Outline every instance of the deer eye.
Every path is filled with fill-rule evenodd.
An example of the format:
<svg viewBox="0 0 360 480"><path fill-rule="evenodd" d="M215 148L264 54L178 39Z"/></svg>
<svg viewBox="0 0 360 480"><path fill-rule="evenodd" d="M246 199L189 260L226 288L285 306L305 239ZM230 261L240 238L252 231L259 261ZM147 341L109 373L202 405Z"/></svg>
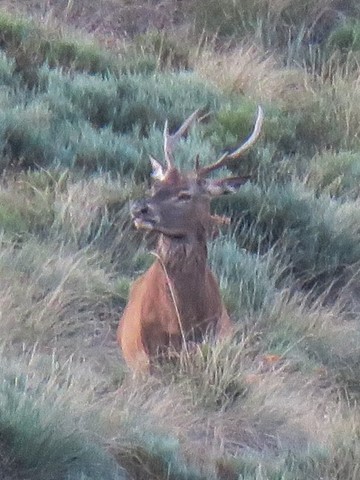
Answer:
<svg viewBox="0 0 360 480"><path fill-rule="evenodd" d="M183 192L179 192L178 197L177 195L178 200L182 201L186 201L191 199L192 198L190 193L189 193L185 191L181 191Z"/></svg>

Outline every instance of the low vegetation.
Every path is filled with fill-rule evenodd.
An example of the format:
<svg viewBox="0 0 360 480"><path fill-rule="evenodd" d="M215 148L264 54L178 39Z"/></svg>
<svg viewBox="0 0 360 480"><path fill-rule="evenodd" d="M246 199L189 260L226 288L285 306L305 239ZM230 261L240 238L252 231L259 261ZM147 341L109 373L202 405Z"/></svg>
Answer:
<svg viewBox="0 0 360 480"><path fill-rule="evenodd" d="M104 1L99 9L89 0L29 2L0 2L0 380L0 468L6 479L46 479L261 480L356 479L360 468L359 430L360 304L359 279L360 249L359 179L360 173L359 7L355 1L300 2L296 0L144 2ZM258 145L238 164L229 165L233 172L252 176L238 194L214 201L214 213L231 217L231 224L209 242L210 263L220 282L223 298L237 327L234 337L215 344L204 343L190 353L182 352L175 365L165 365L152 378L133 378L123 363L114 335L132 281L151 264L153 239L133 231L128 214L128 201L145 193L149 185L148 155L162 156L162 129L166 118L172 131L196 108L202 108L203 118L176 150L176 163L190 169L197 153L204 164L242 141L250 133L258 103L265 110L264 131Z"/></svg>

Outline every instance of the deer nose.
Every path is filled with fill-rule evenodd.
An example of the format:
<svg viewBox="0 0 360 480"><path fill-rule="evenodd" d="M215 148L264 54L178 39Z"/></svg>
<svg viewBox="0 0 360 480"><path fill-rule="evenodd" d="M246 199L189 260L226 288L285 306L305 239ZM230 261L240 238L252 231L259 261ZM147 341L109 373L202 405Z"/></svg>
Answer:
<svg viewBox="0 0 360 480"><path fill-rule="evenodd" d="M138 217L138 216L147 214L149 212L149 208L147 203L146 200L142 199L136 201L131 204L130 208L130 212L133 217Z"/></svg>

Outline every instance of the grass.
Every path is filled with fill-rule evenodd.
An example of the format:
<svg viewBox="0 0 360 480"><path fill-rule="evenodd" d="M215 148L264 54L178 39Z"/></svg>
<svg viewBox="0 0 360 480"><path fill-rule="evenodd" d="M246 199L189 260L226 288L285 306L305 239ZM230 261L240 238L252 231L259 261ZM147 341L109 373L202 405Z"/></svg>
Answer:
<svg viewBox="0 0 360 480"><path fill-rule="evenodd" d="M86 33L94 6L85 0L63 8L55 1L50 12L36 13L34 2L2 6L0 14L0 339L0 466L8 478L71 479L138 479L353 480L359 473L359 277L359 72L359 10L356 3L283 1L182 2L176 6L170 2L153 12L169 21L160 29L151 29L148 4L104 1L101 5L102 16L95 34ZM163 158L163 126L167 118L172 132L198 107L205 116L175 150L176 163L188 170L198 153L203 165L245 140L252 128L257 104L264 106L265 122L261 140L240 162L229 165L230 172L252 176L239 193L213 202L213 212L231 217L231 226L209 242L209 262L220 283L222 296L237 328L232 338L181 353L174 365L162 366L154 377L134 378L124 364L114 335L132 281L151 264L153 239L134 230L129 219L129 200L143 196L149 186L149 154ZM30 12L34 20L17 14L17 10ZM140 28L141 14L150 26Z"/></svg>

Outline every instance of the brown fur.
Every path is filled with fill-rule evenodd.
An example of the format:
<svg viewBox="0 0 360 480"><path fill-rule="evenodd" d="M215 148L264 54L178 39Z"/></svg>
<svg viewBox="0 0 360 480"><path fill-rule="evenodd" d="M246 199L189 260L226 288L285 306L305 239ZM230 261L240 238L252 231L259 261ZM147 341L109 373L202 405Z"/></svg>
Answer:
<svg viewBox="0 0 360 480"><path fill-rule="evenodd" d="M216 280L206 263L206 242L193 246L187 246L165 237L161 237L159 243L157 251L159 257L154 263L134 284L131 290L128 303L121 320L118 331L118 339L126 362L134 371L151 371L153 362L159 355L163 355L170 346L179 352L185 341L200 341L208 334L224 334L231 331L232 324L225 308L221 300L219 288Z"/></svg>

